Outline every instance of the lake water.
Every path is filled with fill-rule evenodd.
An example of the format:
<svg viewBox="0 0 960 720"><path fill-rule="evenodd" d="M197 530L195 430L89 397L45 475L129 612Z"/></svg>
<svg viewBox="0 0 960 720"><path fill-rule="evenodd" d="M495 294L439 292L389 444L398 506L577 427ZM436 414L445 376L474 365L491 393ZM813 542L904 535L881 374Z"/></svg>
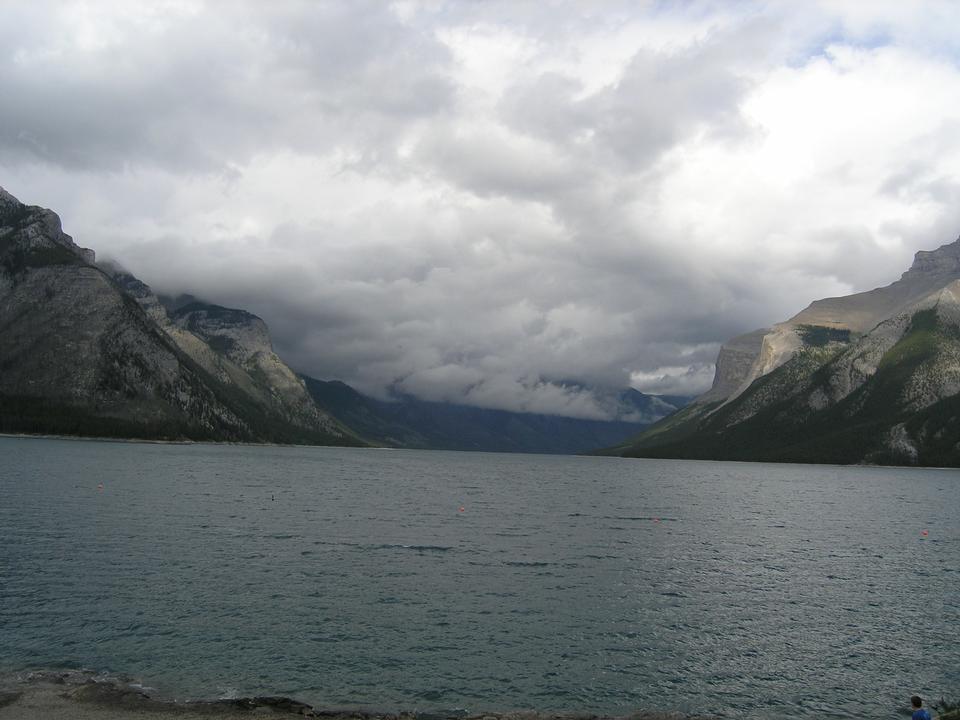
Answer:
<svg viewBox="0 0 960 720"><path fill-rule="evenodd" d="M170 445L0 438L0 672L33 668L84 668L135 675L163 696L185 698L282 693L316 705L430 711L531 709L625 713L644 708L711 713L732 717L897 717L910 694L960 696L960 472L948 471L345 449Z"/></svg>

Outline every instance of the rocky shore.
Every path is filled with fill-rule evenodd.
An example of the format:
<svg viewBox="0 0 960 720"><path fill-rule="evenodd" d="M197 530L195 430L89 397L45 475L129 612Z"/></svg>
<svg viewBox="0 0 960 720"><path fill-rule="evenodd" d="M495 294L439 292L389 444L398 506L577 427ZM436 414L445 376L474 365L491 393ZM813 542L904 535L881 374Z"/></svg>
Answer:
<svg viewBox="0 0 960 720"><path fill-rule="evenodd" d="M0 720L183 720L215 718L219 720L252 720L256 718L325 718L329 720L449 720L505 720L707 720L677 713L641 712L617 718L586 714L548 714L528 711L470 714L453 716L418 712L380 713L349 709L319 709L290 698L269 696L245 698L177 702L154 699L130 678L101 676L88 671L36 671L23 673L0 687Z"/></svg>

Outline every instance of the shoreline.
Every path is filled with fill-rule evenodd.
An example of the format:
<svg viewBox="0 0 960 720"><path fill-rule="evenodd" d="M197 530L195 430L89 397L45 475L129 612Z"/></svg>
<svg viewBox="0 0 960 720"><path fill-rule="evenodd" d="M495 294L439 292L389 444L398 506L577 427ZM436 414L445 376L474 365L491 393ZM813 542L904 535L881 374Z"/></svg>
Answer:
<svg viewBox="0 0 960 720"><path fill-rule="evenodd" d="M821 463L816 462L804 463L751 460L717 460L697 458L652 458L586 453L569 453L507 452L480 450L452 450L442 449L394 447L375 445L332 445L289 443L261 443L242 441L232 441L148 438L49 434L13 433L0 432L0 438L27 439L42 439L130 444L177 445L184 446L203 445L232 447L349 449L354 450L397 451L409 450L427 452L483 453L517 455L547 455L551 457L577 457L610 458L630 461L637 460L669 460L702 463L735 463L755 465L762 464L874 469L879 470L909 470L956 471L958 467L946 466L910 465L879 465L863 463L849 464Z"/></svg>
<svg viewBox="0 0 960 720"><path fill-rule="evenodd" d="M331 445L292 443L262 443L242 441L230 441L150 438L75 435L55 434L9 433L0 432L0 438L27 439L40 439L130 444L179 445L183 446L204 445L239 447L313 448L326 448L337 449L342 448L364 450L395 450L404 448L396 448L370 445L366 446Z"/></svg>
<svg viewBox="0 0 960 720"><path fill-rule="evenodd" d="M264 696L209 700L174 701L152 698L144 687L131 678L99 675L91 671L61 670L38 670L19 673L0 687L0 720L197 720L205 718L224 720L250 720L254 718L324 718L328 720L710 720L706 717L673 712L640 711L622 716L601 715L588 713L545 713L529 710L472 713L404 711L386 712L349 708L318 708L285 696Z"/></svg>

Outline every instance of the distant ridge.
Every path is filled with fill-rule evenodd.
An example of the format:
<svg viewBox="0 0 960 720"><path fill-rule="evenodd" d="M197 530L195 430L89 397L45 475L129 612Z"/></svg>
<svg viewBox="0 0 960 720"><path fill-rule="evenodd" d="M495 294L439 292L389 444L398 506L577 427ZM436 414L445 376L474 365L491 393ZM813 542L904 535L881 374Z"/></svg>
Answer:
<svg viewBox="0 0 960 720"><path fill-rule="evenodd" d="M424 401L408 396L385 401L366 396L340 381L322 381L304 376L308 389L321 407L350 427L362 438L374 444L395 447L430 449L571 454L586 452L599 446L616 443L634 435L651 422L678 410L686 399L673 397L670 401L631 390L621 393L622 413L633 420L594 420L483 408L449 403Z"/></svg>

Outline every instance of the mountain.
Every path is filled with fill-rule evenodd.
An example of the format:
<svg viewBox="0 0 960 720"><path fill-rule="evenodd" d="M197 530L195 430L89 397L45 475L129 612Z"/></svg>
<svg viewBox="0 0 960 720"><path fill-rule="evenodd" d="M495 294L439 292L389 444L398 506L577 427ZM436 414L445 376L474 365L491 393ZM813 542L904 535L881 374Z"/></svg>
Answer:
<svg viewBox="0 0 960 720"><path fill-rule="evenodd" d="M265 324L248 313L198 304L169 315L147 285L113 265L96 266L94 251L79 247L62 230L59 217L50 210L23 204L0 187L0 431L147 438L343 444L359 444L355 437L315 405L300 378L273 354Z"/></svg>
<svg viewBox="0 0 960 720"><path fill-rule="evenodd" d="M385 446L430 449L492 451L501 452L580 453L602 445L609 445L634 435L647 424L676 411L685 399L672 397L669 401L632 390L625 391L616 398L620 420L604 421L490 409L447 403L423 401L410 396L402 396L390 401L378 400L364 395L342 382L318 380L304 376L310 392L320 406L372 443Z"/></svg>
<svg viewBox="0 0 960 720"><path fill-rule="evenodd" d="M0 188L0 431L118 437L358 445L368 443L397 447L524 452L574 453L619 442L682 406L687 399L651 396L632 390L613 392L590 389L614 419L606 422L422 401L406 395L388 403L361 395L341 382L323 382L299 376L275 354L265 321L248 311L211 304L191 295L157 296L147 284L113 262L96 262L94 251L77 246L62 230L59 217L50 210L24 205Z"/></svg>
<svg viewBox="0 0 960 720"><path fill-rule="evenodd" d="M630 456L839 463L909 464L960 466L960 252L960 239L935 250L918 252L910 269L891 285L859 294L816 301L792 318L769 329L755 331L728 341L719 352L713 388L684 409L608 452Z"/></svg>

